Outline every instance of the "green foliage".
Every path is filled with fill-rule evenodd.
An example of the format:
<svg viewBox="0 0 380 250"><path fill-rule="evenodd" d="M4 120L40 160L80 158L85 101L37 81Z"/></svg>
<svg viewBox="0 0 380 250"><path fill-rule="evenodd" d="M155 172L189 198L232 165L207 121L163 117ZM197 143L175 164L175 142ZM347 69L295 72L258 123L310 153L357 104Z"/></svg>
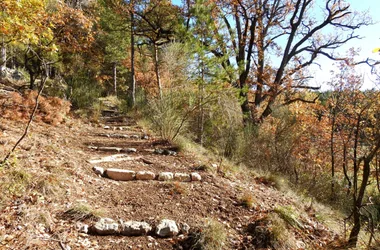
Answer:
<svg viewBox="0 0 380 250"><path fill-rule="evenodd" d="M188 90L179 90L167 92L163 93L162 99L153 99L149 100L148 107L146 115L147 119L151 122L153 129L158 132L160 136L164 139L170 140L174 140L180 134L185 132L189 125L189 120L191 116L195 109L194 97L192 92Z"/></svg>
<svg viewBox="0 0 380 250"><path fill-rule="evenodd" d="M74 109L88 109L92 107L98 100L102 92L102 88L90 79L84 75L79 75L67 81L69 86L67 91L68 91L67 95L72 104Z"/></svg>
<svg viewBox="0 0 380 250"><path fill-rule="evenodd" d="M243 128L243 121L239 103L234 90L230 89L220 89L209 87L204 94L210 96L204 99L206 103L203 107L204 113L204 144L205 146L226 157L232 158L236 153L238 145L237 138L238 140L239 135Z"/></svg>
<svg viewBox="0 0 380 250"><path fill-rule="evenodd" d="M303 225L302 224L299 220L298 218L299 216L293 208L289 206L277 206L276 208L275 206L274 212L276 212L285 222L293 227L300 229L303 229Z"/></svg>
<svg viewBox="0 0 380 250"><path fill-rule="evenodd" d="M1 192L4 196L19 196L24 194L31 182L31 175L25 171L21 169L17 168L18 169L12 169L8 171L7 170L3 170L3 176L2 181L0 186Z"/></svg>
<svg viewBox="0 0 380 250"><path fill-rule="evenodd" d="M271 224L270 241L270 245L272 245L274 249L294 249L298 248L296 244L295 245L296 240L294 236L288 228L287 223L282 217L279 213L273 213L269 215L267 219L269 220Z"/></svg>
<svg viewBox="0 0 380 250"><path fill-rule="evenodd" d="M297 138L297 124L295 118L286 107L281 107L273 111L273 115L269 117L259 126L245 127L244 136L241 140L240 151L241 151L240 160L249 166L275 172L277 171L288 174L294 177L296 165L297 163L293 155Z"/></svg>

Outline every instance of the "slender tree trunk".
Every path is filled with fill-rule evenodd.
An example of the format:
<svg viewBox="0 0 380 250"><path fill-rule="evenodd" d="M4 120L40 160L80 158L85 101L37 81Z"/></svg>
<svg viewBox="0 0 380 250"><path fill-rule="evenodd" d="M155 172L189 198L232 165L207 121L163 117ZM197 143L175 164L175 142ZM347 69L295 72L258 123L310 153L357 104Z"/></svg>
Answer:
<svg viewBox="0 0 380 250"><path fill-rule="evenodd" d="M201 65L201 82L199 85L199 101L198 99L199 105L198 103L199 107L198 126L198 142L201 146L203 145L203 141L204 123L204 109L203 105L204 93L204 64L202 60Z"/></svg>
<svg viewBox="0 0 380 250"><path fill-rule="evenodd" d="M130 89L131 87L130 93L131 97L132 107L134 107L136 103L136 98L135 94L136 90L135 71L135 63L134 58L135 53L134 40L135 40L134 35L134 2L135 1L131 0L131 13L130 11L131 25L130 35L131 45L131 84Z"/></svg>
<svg viewBox="0 0 380 250"><path fill-rule="evenodd" d="M154 60L155 68L156 78L159 94L159 98L162 99L162 89L160 73L159 66L159 57L158 53L159 53L158 49L158 45L156 44L154 44Z"/></svg>
<svg viewBox="0 0 380 250"><path fill-rule="evenodd" d="M352 185L352 184L347 172L347 146L344 142L343 149L343 172L346 179L348 183L347 194L347 196L350 192Z"/></svg>
<svg viewBox="0 0 380 250"><path fill-rule="evenodd" d="M33 72L31 71L29 71L30 82L29 83L29 89L32 90L34 89L35 85L35 77Z"/></svg>
<svg viewBox="0 0 380 250"><path fill-rule="evenodd" d="M335 196L334 192L335 188L334 189L335 167L335 159L334 142L334 138L335 120L335 111L334 109L332 116L333 114L331 126L330 141L330 145L331 163L331 200L333 200Z"/></svg>
<svg viewBox="0 0 380 250"><path fill-rule="evenodd" d="M2 39L1 48L0 66L0 77L5 76L6 72L6 65L7 57L6 48L5 39L3 35Z"/></svg>
<svg viewBox="0 0 380 250"><path fill-rule="evenodd" d="M349 246L356 246L361 227L360 212L366 188L367 187L370 174L370 163L372 159L367 157L364 161L362 180L358 194L356 199L354 202L353 216L354 218L354 225L351 231L349 238Z"/></svg>
<svg viewBox="0 0 380 250"><path fill-rule="evenodd" d="M116 97L117 95L117 64L115 61L113 64L113 81L114 93Z"/></svg>

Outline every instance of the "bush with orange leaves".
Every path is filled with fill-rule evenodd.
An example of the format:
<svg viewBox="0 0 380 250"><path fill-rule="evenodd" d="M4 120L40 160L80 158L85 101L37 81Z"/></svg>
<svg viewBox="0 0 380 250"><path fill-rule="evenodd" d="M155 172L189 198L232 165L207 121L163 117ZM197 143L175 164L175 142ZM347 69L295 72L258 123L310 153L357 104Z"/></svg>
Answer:
<svg viewBox="0 0 380 250"><path fill-rule="evenodd" d="M32 112L34 108L36 101L36 97L38 93L35 91L28 91L22 95L16 92L11 92L4 96L0 98L0 115L1 117L13 120L25 120L29 119ZM48 124L57 125L63 122L65 118L70 111L71 103L56 97L47 97L39 96L39 105L36 113L34 119L36 121L40 121L44 122Z"/></svg>

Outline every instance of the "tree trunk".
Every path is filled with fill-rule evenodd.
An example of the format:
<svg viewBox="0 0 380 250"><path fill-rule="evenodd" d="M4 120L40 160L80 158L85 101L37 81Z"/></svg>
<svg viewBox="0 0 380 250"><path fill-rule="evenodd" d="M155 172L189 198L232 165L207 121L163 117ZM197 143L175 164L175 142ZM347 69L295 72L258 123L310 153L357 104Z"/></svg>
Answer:
<svg viewBox="0 0 380 250"><path fill-rule="evenodd" d="M130 14L131 20L131 28L130 32L131 48L131 77L130 92L132 105L130 106L134 107L136 102L135 92L136 92L135 70L134 61L135 48L134 45L134 2L135 1L131 0L131 10Z"/></svg>
<svg viewBox="0 0 380 250"><path fill-rule="evenodd" d="M6 46L4 37L2 37L1 51L0 64L0 77L5 76L6 72L6 63L7 59Z"/></svg>
<svg viewBox="0 0 380 250"><path fill-rule="evenodd" d="M351 231L349 238L349 243L348 241L349 246L356 246L358 238L358 234L359 234L361 228L360 211L362 204L366 188L367 187L370 174L370 163L372 159L372 158L368 157L364 160L363 173L362 180L358 194L355 200L354 201L354 208L353 212L354 220L354 225Z"/></svg>
<svg viewBox="0 0 380 250"><path fill-rule="evenodd" d="M198 103L199 107L198 126L198 143L202 146L203 146L203 142L204 124L204 109L203 105L204 93L204 70L205 70L203 62L201 62L201 82L199 85L199 94Z"/></svg>
<svg viewBox="0 0 380 250"><path fill-rule="evenodd" d="M158 44L154 44L154 60L155 68L156 78L159 94L159 98L162 99L162 90L160 74L159 65Z"/></svg>
<svg viewBox="0 0 380 250"><path fill-rule="evenodd" d="M334 109L332 116L333 114L331 126L330 143L331 164L331 195L330 199L333 200L335 196L334 192L335 188L334 189L335 167L335 159L334 142L334 138L335 120L335 111Z"/></svg>
<svg viewBox="0 0 380 250"><path fill-rule="evenodd" d="M35 78L37 77L35 77L33 72L29 71L30 82L29 83L29 89L32 90L34 89L35 85Z"/></svg>
<svg viewBox="0 0 380 250"><path fill-rule="evenodd" d="M113 81L114 93L116 97L117 95L117 64L115 61L113 64Z"/></svg>

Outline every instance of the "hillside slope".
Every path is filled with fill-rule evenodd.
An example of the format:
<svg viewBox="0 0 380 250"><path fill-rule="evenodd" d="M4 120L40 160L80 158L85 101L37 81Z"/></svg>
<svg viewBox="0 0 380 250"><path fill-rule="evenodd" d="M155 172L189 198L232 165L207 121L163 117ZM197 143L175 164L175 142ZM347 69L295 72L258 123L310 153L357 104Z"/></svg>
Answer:
<svg viewBox="0 0 380 250"><path fill-rule="evenodd" d="M312 206L303 204L300 200L276 190L271 183L263 178L256 177L247 170L234 173L221 173L213 168L218 164L192 153L184 152L173 153L177 148L139 127L134 120L128 117L111 117L98 124L86 123L80 119L68 118L64 123L54 126L39 122L33 123L28 136L22 143L7 165L2 168L0 174L0 187L2 195L0 202L0 249L191 249L201 249L202 244L217 247L220 240L223 249L327 249L339 232L333 232L317 219L316 212ZM195 172L201 174L202 180L189 182L148 180L117 181L97 175L92 169L94 166L138 171L185 173ZM100 236L93 232L85 233L85 225L91 226L102 217L110 218L116 221L123 220L145 221L154 227L148 235L130 237L117 235ZM25 121L6 119L3 116L0 120L0 158L2 159L22 133ZM190 226L190 231L171 237L158 237L153 231L161 219L174 220L180 228L184 223ZM89 163L116 154L123 154L124 158L116 162L105 162ZM117 152L115 147L124 150L127 152Z"/></svg>

